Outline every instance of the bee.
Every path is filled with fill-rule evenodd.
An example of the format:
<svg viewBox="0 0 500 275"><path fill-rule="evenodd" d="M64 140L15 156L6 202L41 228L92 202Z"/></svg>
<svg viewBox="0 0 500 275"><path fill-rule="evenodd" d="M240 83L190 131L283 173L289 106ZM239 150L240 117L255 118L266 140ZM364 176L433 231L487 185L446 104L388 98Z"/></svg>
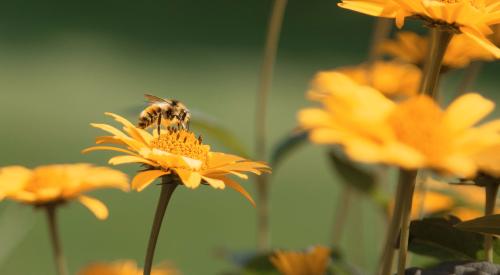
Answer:
<svg viewBox="0 0 500 275"><path fill-rule="evenodd" d="M152 95L144 94L149 104L140 114L139 118L138 127L142 129L157 125L158 136L160 133L160 127L162 124L167 127L174 125L176 125L178 129L189 129L189 125L191 114L184 104L177 100L171 99L164 99Z"/></svg>

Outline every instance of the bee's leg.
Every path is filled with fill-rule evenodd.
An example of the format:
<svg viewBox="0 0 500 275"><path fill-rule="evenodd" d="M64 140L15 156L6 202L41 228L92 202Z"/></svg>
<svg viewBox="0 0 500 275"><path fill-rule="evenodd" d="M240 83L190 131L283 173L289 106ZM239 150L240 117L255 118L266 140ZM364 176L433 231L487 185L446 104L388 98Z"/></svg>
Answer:
<svg viewBox="0 0 500 275"><path fill-rule="evenodd" d="M158 118L157 124L157 128L158 136L160 136L161 132L161 123L162 115L160 111Z"/></svg>

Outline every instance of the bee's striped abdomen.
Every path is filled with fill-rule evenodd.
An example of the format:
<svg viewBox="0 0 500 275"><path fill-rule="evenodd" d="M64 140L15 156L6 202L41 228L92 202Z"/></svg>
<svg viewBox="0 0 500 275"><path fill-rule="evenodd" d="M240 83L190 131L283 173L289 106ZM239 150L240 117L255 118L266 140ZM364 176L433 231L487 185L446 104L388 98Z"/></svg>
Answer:
<svg viewBox="0 0 500 275"><path fill-rule="evenodd" d="M139 119L138 126L139 128L144 129L148 127L157 123L158 117L161 111L160 107L155 105L151 105L141 112Z"/></svg>

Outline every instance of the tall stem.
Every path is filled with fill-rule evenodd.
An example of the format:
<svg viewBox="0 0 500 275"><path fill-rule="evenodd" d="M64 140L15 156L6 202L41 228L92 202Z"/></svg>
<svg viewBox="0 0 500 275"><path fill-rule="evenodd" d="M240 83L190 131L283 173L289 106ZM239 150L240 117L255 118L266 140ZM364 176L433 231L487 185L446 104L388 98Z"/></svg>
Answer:
<svg viewBox="0 0 500 275"><path fill-rule="evenodd" d="M371 64L379 58L379 52L377 48L380 43L389 36L391 29L393 23L391 19L379 17L376 17L373 29L370 45L368 57L368 63Z"/></svg>
<svg viewBox="0 0 500 275"><path fill-rule="evenodd" d="M162 222L165 215L166 210L171 197L174 191L178 185L177 180L173 178L170 174L162 177L162 186L160 196L158 202L150 235L145 261L144 270L143 275L150 275L156 246Z"/></svg>
<svg viewBox="0 0 500 275"><path fill-rule="evenodd" d="M398 183L395 198L395 204L390 223L388 229L386 239L379 268L379 275L388 275L392 274L393 261L398 235L401 227L402 215L405 208L405 202L409 192L414 184L416 176L416 171L412 171L400 170Z"/></svg>
<svg viewBox="0 0 500 275"><path fill-rule="evenodd" d="M266 128L267 108L269 92L272 82L273 70L275 62L279 39L286 6L288 0L275 0L268 27L263 63L261 69L259 86L257 95L256 116L256 134L255 138L256 142L256 157L259 159L266 159ZM258 200L259 202L257 206L258 249L262 251L269 249L270 242L269 223L269 203L268 176L262 176L256 178Z"/></svg>
<svg viewBox="0 0 500 275"><path fill-rule="evenodd" d="M405 274L407 254L408 246L409 232L409 228L411 220L411 213L413 197L414 192L415 188L417 171L406 171L407 174L405 190L403 193L403 198L404 200L403 205L403 209L401 221L401 229L399 247L398 270L398 275L403 275Z"/></svg>
<svg viewBox="0 0 500 275"><path fill-rule="evenodd" d="M438 90L437 87L439 82L440 72L444 55L448 45L450 41L454 34L449 30L438 26L436 26L430 29L431 37L431 42L429 46L427 59L424 67L423 78L421 82L420 89L421 93L426 94L436 99Z"/></svg>
<svg viewBox="0 0 500 275"><path fill-rule="evenodd" d="M465 70L464 75L460 83L459 87L457 91L457 96L459 96L463 94L468 90L470 89L480 72L483 64L481 61L474 61L469 64Z"/></svg>
<svg viewBox="0 0 500 275"><path fill-rule="evenodd" d="M58 275L67 275L68 273L67 268L61 246L60 237L57 225L56 209L57 205L55 204L49 204L45 206L51 239L53 249L53 253L56 267Z"/></svg>
<svg viewBox="0 0 500 275"><path fill-rule="evenodd" d="M350 206L351 206L353 192L352 187L348 185L344 185L340 194L339 195L340 197L337 204L334 218L334 222L332 228L331 243L334 245L339 245L346 222Z"/></svg>
<svg viewBox="0 0 500 275"><path fill-rule="evenodd" d="M485 215L491 215L495 213L495 209L496 199L498 193L499 185L497 182L489 181L485 187L486 196L485 209ZM493 239L491 234L487 234L484 241L485 257L488 262L493 262L493 247L492 243Z"/></svg>

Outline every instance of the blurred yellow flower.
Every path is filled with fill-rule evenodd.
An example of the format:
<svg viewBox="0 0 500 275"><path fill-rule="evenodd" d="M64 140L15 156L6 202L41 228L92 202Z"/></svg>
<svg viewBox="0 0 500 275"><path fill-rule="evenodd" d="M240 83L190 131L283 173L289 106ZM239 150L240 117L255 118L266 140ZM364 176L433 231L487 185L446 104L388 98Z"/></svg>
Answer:
<svg viewBox="0 0 500 275"><path fill-rule="evenodd" d="M107 207L97 199L81 194L88 191L105 188L116 188L124 191L128 191L128 177L123 173L116 170L104 167L97 167L87 164L81 164L63 164L40 166L32 170L21 166L9 166L0 168L0 200L4 198L38 206L63 203L75 199L84 205L100 219L106 219L108 215Z"/></svg>
<svg viewBox="0 0 500 275"><path fill-rule="evenodd" d="M462 33L470 38L498 58L500 57L500 49L485 37L493 33L490 26L500 23L500 7L497 0L390 0L343 0L338 6L369 15L390 18L395 18L397 27L401 28L404 24L405 17L413 17L421 19L432 25L440 25L445 27L456 33Z"/></svg>
<svg viewBox="0 0 500 275"><path fill-rule="evenodd" d="M378 47L378 51L382 54L387 54L400 60L414 64L423 68L427 54L429 41L426 37L420 36L417 33L403 31L396 34L396 39L383 41ZM461 68L466 66L471 62L475 60L483 60L488 61L496 59L490 52L479 46L471 39L464 35L455 35L452 39L446 50L443 61L443 65L446 68Z"/></svg>
<svg viewBox="0 0 500 275"><path fill-rule="evenodd" d="M330 74L332 84L336 83L328 92L322 91L310 90L308 94L310 98L321 102L324 108L311 108L299 111L298 117L300 125L309 132L309 137L313 142L323 144L339 144L343 146L348 156L354 160L371 163L382 163L400 166L407 169L430 168L448 174L466 177L472 177L481 168L475 156L480 152L500 143L500 119L476 127L472 127L494 109L494 103L475 93L466 94L458 98L444 111L429 97L425 95L412 97L399 103L392 101L373 88L358 84L348 77L339 73ZM485 156L484 162L488 162Z"/></svg>
<svg viewBox="0 0 500 275"><path fill-rule="evenodd" d="M413 65L405 63L392 61L377 61L371 65L367 64L363 64L356 66L342 67L335 70L322 72L318 73L313 82L314 89L321 91L326 91L331 90L329 87L337 84L331 82L328 74L338 72L345 74L361 85L366 85L371 86L389 97L408 96L417 95L422 73L420 69Z"/></svg>
<svg viewBox="0 0 500 275"><path fill-rule="evenodd" d="M223 189L227 186L239 192L253 204L253 199L238 183L227 176L233 175L246 180L248 176L243 172L249 172L259 175L263 172L270 172L270 168L265 163L251 161L238 156L211 151L209 146L202 143L200 138L196 138L193 133L185 130L162 130L160 136L153 130L153 134L138 128L122 117L111 113L105 113L122 124L124 132L105 124L92 124L93 127L101 129L112 134L111 136L103 136L96 139L97 144L107 143L119 145L126 148L110 146L94 146L82 151L87 152L99 150L108 150L120 152L126 154L110 158L109 163L113 165L128 163L139 163L145 165L149 168L140 172L132 179L132 188L136 190L141 191L159 177L173 173L177 175L185 186L192 189L196 188L201 184L207 184L217 189Z"/></svg>
<svg viewBox="0 0 500 275"><path fill-rule="evenodd" d="M142 275L143 273L142 269L138 268L137 264L132 260L122 260L109 263L97 263L91 264L86 267L77 274L79 275ZM152 269L151 275L180 275L180 273L173 267L167 264L162 264Z"/></svg>
<svg viewBox="0 0 500 275"><path fill-rule="evenodd" d="M289 251L276 251L270 258L270 260L274 266L278 269L281 274L286 275L324 275L327 269L330 258L330 249L322 246L316 246L305 252Z"/></svg>
<svg viewBox="0 0 500 275"><path fill-rule="evenodd" d="M472 217L477 217L482 216L485 202L485 189L474 185L460 185L450 184L428 177L426 181L426 192L417 187L413 199L412 216L413 220L419 218L421 210L422 210L424 215L432 215L437 213L454 215L458 217L462 220L466 220ZM423 209L420 210L422 203L422 199L424 199Z"/></svg>

